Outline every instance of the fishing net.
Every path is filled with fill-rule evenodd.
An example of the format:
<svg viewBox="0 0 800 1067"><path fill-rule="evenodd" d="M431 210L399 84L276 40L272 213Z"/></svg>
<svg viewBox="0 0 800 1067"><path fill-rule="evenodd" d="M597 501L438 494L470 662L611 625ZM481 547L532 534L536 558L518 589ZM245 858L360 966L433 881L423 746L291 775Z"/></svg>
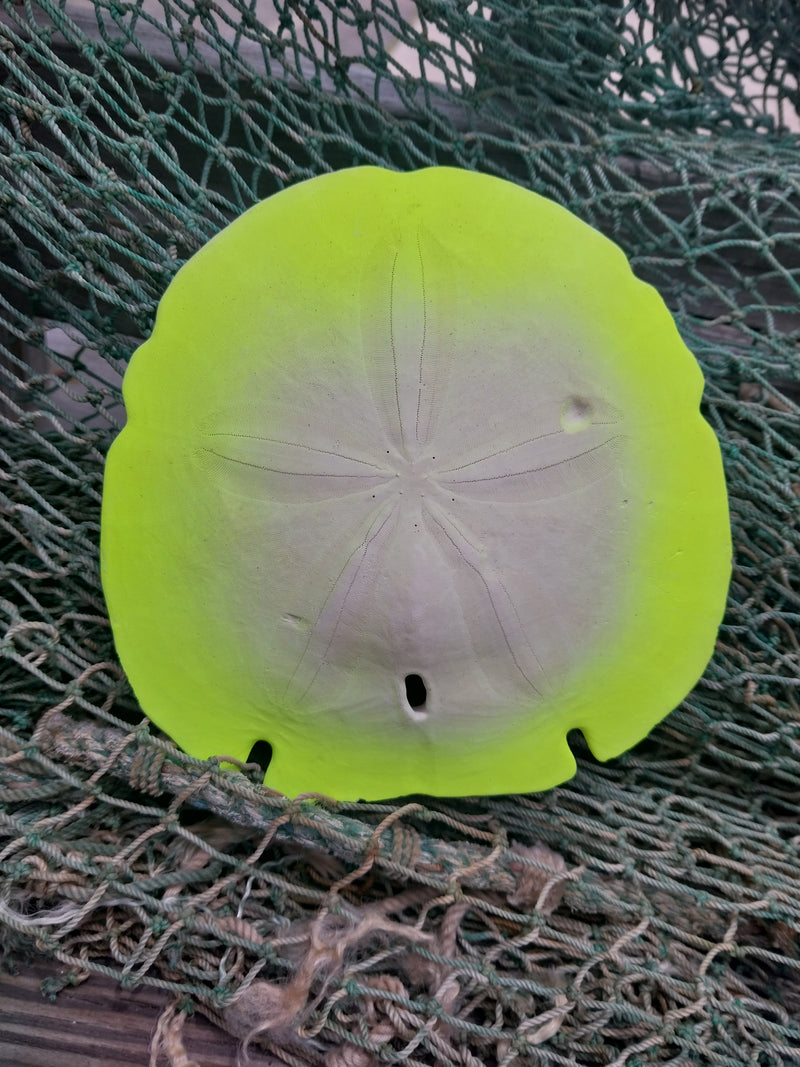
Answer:
<svg viewBox="0 0 800 1067"><path fill-rule="evenodd" d="M340 1067L404 1064L788 1065L800 1059L800 531L800 312L799 7L790 0L584 0L574 3L357 0L66 0L37 3L2 0L0 7L0 603L4 628L0 653L0 914L3 950L14 960L36 950L67 964L66 983L100 972L131 986L146 982L174 994L155 1036L163 1054L179 1063L184 1012L199 1008L249 1045L256 1062ZM150 332L158 299L182 262L243 209L293 182L356 163L406 169L445 163L501 176L555 199L621 244L638 274L658 287L707 376L704 411L720 439L729 489L736 567L713 661L689 698L636 749L604 766L573 736L580 770L569 784L539 795L341 804L321 796L283 797L260 787L260 768L189 759L143 721L115 655L97 571L103 457L123 422L119 381L134 347Z"/></svg>

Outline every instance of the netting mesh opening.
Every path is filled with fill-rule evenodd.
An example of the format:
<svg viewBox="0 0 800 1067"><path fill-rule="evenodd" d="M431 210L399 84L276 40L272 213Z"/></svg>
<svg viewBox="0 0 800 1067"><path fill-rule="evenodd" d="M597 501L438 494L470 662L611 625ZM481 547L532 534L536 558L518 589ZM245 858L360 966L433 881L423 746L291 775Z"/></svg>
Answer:
<svg viewBox="0 0 800 1067"><path fill-rule="evenodd" d="M0 915L5 953L40 950L72 968L163 986L286 1064L632 1064L788 1065L800 1057L800 832L800 578L798 521L800 490L800 172L798 142L800 12L791 0L537 2L206 0L68 0L25 5L0 3L0 614ZM530 796L346 805L311 796L292 801L259 788L260 769L192 760L143 723L114 651L97 572L103 456L124 420L119 383L131 353L152 327L157 301L181 264L221 227L259 199L314 174L366 162L404 170L446 163L506 177L558 201L620 243L640 276L658 286L706 376L704 411L721 441L730 497L736 559L727 610L712 663L685 703L632 752L604 766L575 738L579 775L555 791Z"/></svg>

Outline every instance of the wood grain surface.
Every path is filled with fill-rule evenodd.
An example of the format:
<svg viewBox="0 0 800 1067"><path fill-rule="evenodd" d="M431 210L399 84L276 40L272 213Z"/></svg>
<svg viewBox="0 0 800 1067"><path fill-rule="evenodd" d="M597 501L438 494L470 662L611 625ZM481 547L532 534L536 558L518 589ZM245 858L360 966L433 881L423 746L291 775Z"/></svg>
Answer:
<svg viewBox="0 0 800 1067"><path fill-rule="evenodd" d="M102 976L94 976L79 986L65 989L53 1001L42 995L41 984L45 978L64 974L67 970L59 964L42 961L19 967L18 974L0 973L0 1067L148 1067L150 1060L150 1042L160 1015L169 1000L169 994L149 987L130 991ZM184 1024L183 1039L187 1054L200 1067L235 1067L237 1042L200 1015L194 1015ZM268 1061L256 1052L252 1055L254 1067ZM167 1059L159 1058L159 1067L167 1067Z"/></svg>

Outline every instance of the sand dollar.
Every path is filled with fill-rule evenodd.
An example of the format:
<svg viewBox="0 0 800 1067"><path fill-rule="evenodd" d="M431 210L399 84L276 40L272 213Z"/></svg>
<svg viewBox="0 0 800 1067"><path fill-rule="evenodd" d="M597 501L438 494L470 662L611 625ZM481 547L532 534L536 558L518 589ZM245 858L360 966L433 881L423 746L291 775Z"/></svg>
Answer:
<svg viewBox="0 0 800 1067"><path fill-rule="evenodd" d="M117 649L144 711L191 755L247 757L255 741L266 740L274 748L266 784L290 794L311 789L342 798L517 792L549 788L575 772L566 732L581 729L598 758L609 759L637 742L687 694L709 660L725 603L731 553L726 494L718 442L698 410L704 379L657 292L636 278L617 246L553 202L497 178L442 167L400 174L365 166L305 181L257 205L216 236L180 270L161 301L153 335L134 355L123 384L128 421L108 455L102 518L102 573Z"/></svg>

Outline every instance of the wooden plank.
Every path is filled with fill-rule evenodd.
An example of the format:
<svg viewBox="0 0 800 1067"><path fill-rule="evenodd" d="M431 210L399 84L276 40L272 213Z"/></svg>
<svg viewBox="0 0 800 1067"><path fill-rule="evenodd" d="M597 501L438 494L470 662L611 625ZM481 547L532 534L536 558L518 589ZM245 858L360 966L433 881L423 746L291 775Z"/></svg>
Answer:
<svg viewBox="0 0 800 1067"><path fill-rule="evenodd" d="M19 975L0 973L0 1064L5 1067L145 1067L150 1061L150 1042L160 1015L169 1001L169 994L150 987L127 991L105 976L95 975L79 986L65 989L52 1001L42 995L41 984L44 979L65 974L67 969L58 963L40 960L20 969ZM188 1055L204 1067L236 1067L237 1040L217 1028L202 1015L196 1014L185 1022L183 1038ZM253 1051L253 1067L270 1062Z"/></svg>

